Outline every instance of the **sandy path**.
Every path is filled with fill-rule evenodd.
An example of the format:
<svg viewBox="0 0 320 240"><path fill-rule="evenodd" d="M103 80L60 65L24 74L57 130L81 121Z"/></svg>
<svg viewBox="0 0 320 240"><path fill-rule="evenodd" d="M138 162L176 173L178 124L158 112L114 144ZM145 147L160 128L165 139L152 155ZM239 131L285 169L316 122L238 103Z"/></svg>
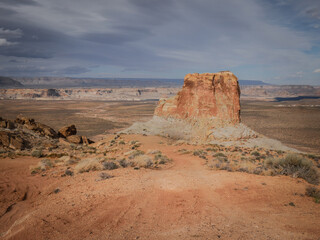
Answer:
<svg viewBox="0 0 320 240"><path fill-rule="evenodd" d="M109 172L116 177L103 181L95 181L98 172L80 174L73 177L58 177L59 173L51 172L44 176L31 176L27 167L37 160L31 158L21 159L0 159L0 168L1 200L8 205L8 198L15 203L11 210L0 218L0 227L1 239L318 239L320 235L320 204L313 203L312 199L299 195L304 193L307 184L303 181L286 177L268 177L252 175L244 173L233 173L222 171L213 171L206 168L202 159L189 155L177 155L178 146L169 146L158 143L164 140L157 137L127 136L141 141L143 150L158 149L173 159L173 165L163 170L137 169L119 169ZM8 182L13 186L20 188L16 191L23 193L27 190L29 197L23 201L19 198L8 197L13 195L7 186ZM62 189L58 194L52 193L55 188ZM288 202L294 202L295 207L289 206ZM193 148L191 145L182 148Z"/></svg>

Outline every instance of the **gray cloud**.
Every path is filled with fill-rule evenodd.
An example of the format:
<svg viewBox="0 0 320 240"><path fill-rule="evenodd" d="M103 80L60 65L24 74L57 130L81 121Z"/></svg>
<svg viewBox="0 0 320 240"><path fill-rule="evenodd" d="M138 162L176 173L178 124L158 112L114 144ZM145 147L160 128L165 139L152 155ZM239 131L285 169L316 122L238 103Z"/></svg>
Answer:
<svg viewBox="0 0 320 240"><path fill-rule="evenodd" d="M55 72L59 75L73 75L85 73L89 72L90 70L87 68L79 66L70 66L72 67L68 67L57 71Z"/></svg>
<svg viewBox="0 0 320 240"><path fill-rule="evenodd" d="M320 34L314 30L320 23L318 17L319 1L313 0L300 1L296 0L269 1L265 0L249 0L245 1L231 0L220 1L216 0L181 0L94 0L89 2L85 0L70 1L56 0L42 0L40 6L36 1L26 0L15 0L6 6L2 4L0 10L4 12L0 17L0 38L20 44L1 46L0 51L0 63L3 67L0 73L22 72L13 62L9 63L6 58L23 59L29 60L20 64L26 69L32 69L34 74L62 74L83 76L89 74L100 77L104 73L129 77L133 74L144 76L146 74L156 77L180 77L189 72L217 71L225 69L233 70L239 77L266 80L274 83L280 79L283 83L298 82L304 78L313 83L317 81L313 72L320 64L319 53L310 54L311 50L320 48ZM19 31L21 36L16 32L17 38L1 35L5 31ZM296 72L304 73L300 79L290 80L289 76ZM311 26L312 30L305 26Z"/></svg>
<svg viewBox="0 0 320 240"><path fill-rule="evenodd" d="M0 4L3 5L7 5L5 6L12 5L31 5L35 6L40 4L39 3L33 0L1 0Z"/></svg>

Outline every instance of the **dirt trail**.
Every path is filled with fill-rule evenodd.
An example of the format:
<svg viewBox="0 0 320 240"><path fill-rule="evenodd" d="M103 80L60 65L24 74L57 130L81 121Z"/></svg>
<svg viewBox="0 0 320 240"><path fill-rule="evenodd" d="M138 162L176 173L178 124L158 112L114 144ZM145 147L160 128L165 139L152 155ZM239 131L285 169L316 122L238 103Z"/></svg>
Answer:
<svg viewBox="0 0 320 240"><path fill-rule="evenodd" d="M0 159L1 204L15 203L10 210L0 218L0 239L7 239L160 239L301 239L318 239L320 235L320 205L313 202L311 198L303 196L307 184L303 181L287 177L268 177L239 173L232 173L224 171L213 171L204 166L204 160L190 155L181 155L177 151L183 147L161 144L165 140L158 137L127 136L127 140L136 139L142 143L142 150L157 149L173 159L173 165L165 169L159 170L141 169L137 171L130 168L107 171L116 177L103 181L96 181L98 172L79 174L72 177L60 177L58 172L51 171L45 176L31 176L27 168L38 160L32 158L10 159ZM11 192L13 188L22 194L27 188L28 196L23 202ZM62 191L56 194L52 192L57 188ZM193 146L184 146L183 148L193 149ZM287 204L294 201L295 207ZM6 208L1 206L1 211Z"/></svg>

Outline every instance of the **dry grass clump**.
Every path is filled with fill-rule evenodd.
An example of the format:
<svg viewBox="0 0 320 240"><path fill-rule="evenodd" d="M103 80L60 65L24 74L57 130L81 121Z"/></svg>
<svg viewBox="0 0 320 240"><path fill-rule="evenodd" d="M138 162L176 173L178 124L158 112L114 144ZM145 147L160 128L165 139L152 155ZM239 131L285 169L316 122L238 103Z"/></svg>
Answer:
<svg viewBox="0 0 320 240"><path fill-rule="evenodd" d="M146 168L151 168L154 164L151 157L147 155L143 154L144 155L139 155L135 157L135 158L131 160L131 163L133 167Z"/></svg>
<svg viewBox="0 0 320 240"><path fill-rule="evenodd" d="M116 162L112 161L104 161L102 164L104 169L107 170L113 170L118 168L119 167Z"/></svg>
<svg viewBox="0 0 320 240"><path fill-rule="evenodd" d="M225 157L227 156L223 153L220 152L213 155L215 157Z"/></svg>
<svg viewBox="0 0 320 240"><path fill-rule="evenodd" d="M54 167L54 163L49 159L42 159L41 162L40 160L36 166L31 166L30 169L32 174L39 173L41 171L46 171L46 170L51 168Z"/></svg>
<svg viewBox="0 0 320 240"><path fill-rule="evenodd" d="M305 179L308 182L314 184L319 184L320 178L319 173L317 169L311 160L307 159L302 156L298 154L289 154L284 158L267 158L264 162L264 164L266 168L270 168L278 175L286 175Z"/></svg>
<svg viewBox="0 0 320 240"><path fill-rule="evenodd" d="M312 186L310 186L306 188L306 190L305 195L311 197L313 197L316 203L320 203L320 190L319 190L316 188Z"/></svg>
<svg viewBox="0 0 320 240"><path fill-rule="evenodd" d="M146 154L142 151L140 150L132 150L134 151L130 151L128 155L130 156L127 158L132 159L133 159L141 155L142 155Z"/></svg>
<svg viewBox="0 0 320 240"><path fill-rule="evenodd" d="M167 157L168 156L164 155L159 151L154 157L155 164L165 164L171 161L173 161Z"/></svg>
<svg viewBox="0 0 320 240"><path fill-rule="evenodd" d="M180 149L177 151L181 154L188 154L192 153L192 151L185 149Z"/></svg>
<svg viewBox="0 0 320 240"><path fill-rule="evenodd" d="M43 156L42 151L43 150L34 150L33 152L32 150L31 156L37 158L41 158Z"/></svg>
<svg viewBox="0 0 320 240"><path fill-rule="evenodd" d="M98 171L103 169L103 167L99 160L100 159L94 158L90 158L80 161L75 167L75 171L78 173L80 173L92 171Z"/></svg>
<svg viewBox="0 0 320 240"><path fill-rule="evenodd" d="M197 156L204 159L207 159L206 155L207 157L208 153L204 150L200 149L196 150L194 150L193 153L194 156Z"/></svg>
<svg viewBox="0 0 320 240"><path fill-rule="evenodd" d="M131 166L131 162L127 161L124 157L123 159L118 160L118 164L122 167L125 168L129 166Z"/></svg>

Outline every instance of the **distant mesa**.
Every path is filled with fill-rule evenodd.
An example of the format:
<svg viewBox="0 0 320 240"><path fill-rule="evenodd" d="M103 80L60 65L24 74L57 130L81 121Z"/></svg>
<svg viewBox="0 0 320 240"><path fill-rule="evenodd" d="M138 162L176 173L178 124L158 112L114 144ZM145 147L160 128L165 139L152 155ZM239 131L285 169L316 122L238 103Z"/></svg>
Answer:
<svg viewBox="0 0 320 240"><path fill-rule="evenodd" d="M18 81L8 77L1 77L0 75L0 88L20 88L24 86L23 84L22 84Z"/></svg>

